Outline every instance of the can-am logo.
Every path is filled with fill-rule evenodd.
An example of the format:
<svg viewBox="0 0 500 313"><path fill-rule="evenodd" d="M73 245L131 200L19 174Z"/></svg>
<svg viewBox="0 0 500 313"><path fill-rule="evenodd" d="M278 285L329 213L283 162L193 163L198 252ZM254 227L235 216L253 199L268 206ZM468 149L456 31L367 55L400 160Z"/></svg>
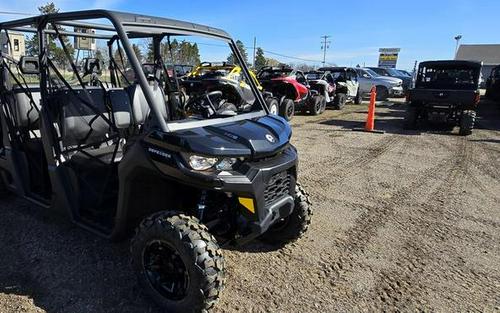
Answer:
<svg viewBox="0 0 500 313"><path fill-rule="evenodd" d="M268 141L272 143L275 143L276 141L275 137L270 134L266 134L265 136Z"/></svg>

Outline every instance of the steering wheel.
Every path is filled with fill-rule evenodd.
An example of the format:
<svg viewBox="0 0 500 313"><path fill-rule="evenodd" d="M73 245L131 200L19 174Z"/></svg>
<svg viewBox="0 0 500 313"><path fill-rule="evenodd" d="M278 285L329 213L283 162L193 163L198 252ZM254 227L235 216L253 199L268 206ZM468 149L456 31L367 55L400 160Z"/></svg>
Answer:
<svg viewBox="0 0 500 313"><path fill-rule="evenodd" d="M200 111L205 117L209 117L217 112L215 107L210 98L216 96L222 96L222 91L215 91L207 92L201 95L196 96L189 99L184 108L185 111L192 110L196 111Z"/></svg>

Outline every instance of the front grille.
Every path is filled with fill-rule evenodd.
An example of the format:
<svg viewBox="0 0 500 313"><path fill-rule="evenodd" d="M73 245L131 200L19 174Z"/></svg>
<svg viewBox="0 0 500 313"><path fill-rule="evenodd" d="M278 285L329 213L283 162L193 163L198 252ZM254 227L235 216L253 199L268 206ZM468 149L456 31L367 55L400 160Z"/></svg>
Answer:
<svg viewBox="0 0 500 313"><path fill-rule="evenodd" d="M275 174L268 180L264 193L265 205L268 206L290 194L291 175L287 171Z"/></svg>

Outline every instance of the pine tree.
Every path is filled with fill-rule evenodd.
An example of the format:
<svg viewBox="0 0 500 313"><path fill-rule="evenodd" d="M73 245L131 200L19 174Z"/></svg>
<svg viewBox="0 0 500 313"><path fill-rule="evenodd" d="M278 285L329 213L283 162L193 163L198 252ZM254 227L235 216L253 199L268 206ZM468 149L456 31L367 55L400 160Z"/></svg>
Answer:
<svg viewBox="0 0 500 313"><path fill-rule="evenodd" d="M139 62L140 63L142 64L144 60L142 52L140 48L137 44L132 44L132 48Z"/></svg>
<svg viewBox="0 0 500 313"><path fill-rule="evenodd" d="M266 59L264 56L264 52L262 48L258 47L256 51L255 62L254 66L255 70L259 71L262 67L266 66Z"/></svg>
<svg viewBox="0 0 500 313"><path fill-rule="evenodd" d="M49 52L49 56L58 66L65 67L69 61L61 45L59 40L56 35L47 35L47 47ZM26 43L27 53L34 56L39 54L39 39L37 34L34 34L31 38L27 38ZM41 14L59 13L59 10L52 1L51 2L37 8ZM61 36L62 41L68 52L72 57L74 54L74 49L69 40L66 36ZM59 30L62 30L61 26L56 28ZM48 28L52 28L50 24Z"/></svg>
<svg viewBox="0 0 500 313"><path fill-rule="evenodd" d="M243 43L239 40L237 40L236 43L236 45L245 63L248 63L248 55L245 47ZM237 60L232 52L228 57L227 60L227 62L231 64L235 64Z"/></svg>
<svg viewBox="0 0 500 313"><path fill-rule="evenodd" d="M154 52L153 41L151 40L150 39L147 45L146 60L146 61L150 63L154 62Z"/></svg>

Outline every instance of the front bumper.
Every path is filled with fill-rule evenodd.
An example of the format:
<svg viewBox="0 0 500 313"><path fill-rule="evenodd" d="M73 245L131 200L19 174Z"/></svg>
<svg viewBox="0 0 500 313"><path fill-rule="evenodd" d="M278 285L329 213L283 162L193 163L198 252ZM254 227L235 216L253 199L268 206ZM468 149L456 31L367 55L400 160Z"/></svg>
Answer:
<svg viewBox="0 0 500 313"><path fill-rule="evenodd" d="M398 86L394 87L393 86L390 90L390 96L400 97L405 95L405 92L403 88L404 87Z"/></svg>
<svg viewBox="0 0 500 313"><path fill-rule="evenodd" d="M175 177L178 182L183 182L198 189L211 190L228 194L239 210L237 244L243 244L261 235L273 224L292 213L294 206L294 200L298 162L297 150L291 145L289 145L276 155L271 157L242 163L236 170L210 174L197 172L187 168L179 157L173 154L168 165L164 162L153 162L162 172L171 177ZM240 197L252 202L253 210L249 210L239 201Z"/></svg>
<svg viewBox="0 0 500 313"><path fill-rule="evenodd" d="M222 172L217 177L221 183L218 189L227 193L231 193L235 197L240 197L249 198L253 200L255 211L250 212L242 206L240 206L241 215L239 229L241 237L237 239L237 244L243 244L263 234L268 228L279 220L291 214L294 208L294 197L297 173L297 153L294 147L290 146L277 156L268 159L252 162L243 163L237 172Z"/></svg>

